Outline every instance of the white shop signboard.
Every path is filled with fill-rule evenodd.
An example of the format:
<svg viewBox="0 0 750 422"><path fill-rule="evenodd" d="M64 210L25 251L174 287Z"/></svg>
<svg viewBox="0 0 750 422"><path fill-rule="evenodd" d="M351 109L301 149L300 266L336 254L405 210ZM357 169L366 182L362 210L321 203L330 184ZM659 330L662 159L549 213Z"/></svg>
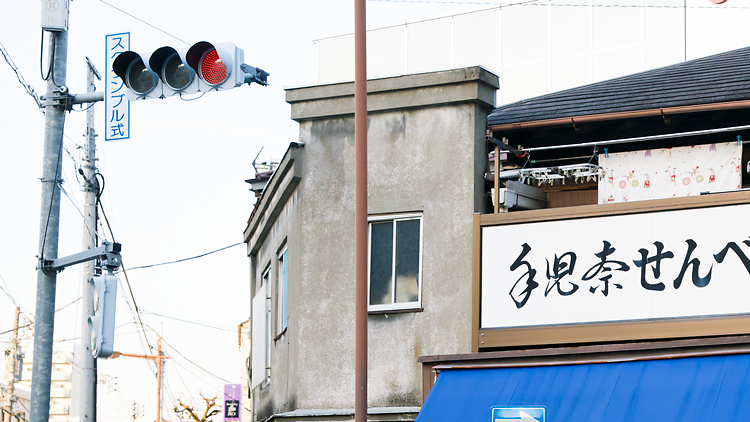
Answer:
<svg viewBox="0 0 750 422"><path fill-rule="evenodd" d="M703 316L750 314L750 208L750 204L530 223L482 227L480 323L482 329L677 318Z"/></svg>

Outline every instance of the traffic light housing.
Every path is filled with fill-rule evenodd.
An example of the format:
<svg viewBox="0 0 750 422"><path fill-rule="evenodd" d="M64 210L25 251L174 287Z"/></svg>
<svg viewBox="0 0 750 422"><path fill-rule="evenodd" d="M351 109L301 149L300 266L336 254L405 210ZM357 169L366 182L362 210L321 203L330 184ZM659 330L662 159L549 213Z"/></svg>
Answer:
<svg viewBox="0 0 750 422"><path fill-rule="evenodd" d="M92 353L95 358L111 356L113 352L117 285L117 277L111 274L103 274L98 276L94 276L91 281L94 285L93 295L94 315L90 316L88 322L91 335L91 347Z"/></svg>
<svg viewBox="0 0 750 422"><path fill-rule="evenodd" d="M268 73L260 69L244 64L244 51L232 43L213 43L201 41L186 49L178 49L168 46L161 47L150 54L142 54L132 51L121 52L113 63L113 71L123 82L127 90L128 99L135 100L171 97L177 95L233 89L247 83L253 82L266 86Z"/></svg>

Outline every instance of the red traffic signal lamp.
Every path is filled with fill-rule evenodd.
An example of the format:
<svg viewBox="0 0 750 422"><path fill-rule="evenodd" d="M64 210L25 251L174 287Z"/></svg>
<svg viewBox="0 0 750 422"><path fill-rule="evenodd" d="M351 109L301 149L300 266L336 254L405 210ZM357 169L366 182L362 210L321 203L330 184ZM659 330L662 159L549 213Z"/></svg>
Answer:
<svg viewBox="0 0 750 422"><path fill-rule="evenodd" d="M187 49L177 49L167 46L162 47L147 56L131 51L122 52L113 62L113 71L123 82L127 89L128 99L133 100L170 97L177 95L233 89L244 84L253 82L266 86L268 73L260 69L244 64L244 51L231 43L221 43L213 44L202 40Z"/></svg>

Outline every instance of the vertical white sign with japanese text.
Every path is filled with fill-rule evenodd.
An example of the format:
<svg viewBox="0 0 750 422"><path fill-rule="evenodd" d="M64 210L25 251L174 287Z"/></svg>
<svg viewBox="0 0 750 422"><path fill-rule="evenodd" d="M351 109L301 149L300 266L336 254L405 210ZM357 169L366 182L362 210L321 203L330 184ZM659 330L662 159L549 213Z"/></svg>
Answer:
<svg viewBox="0 0 750 422"><path fill-rule="evenodd" d="M121 33L117 34L106 35L106 60L107 62L105 80L105 108L106 112L105 119L106 126L105 141L120 140L129 138L130 119L130 103L126 95L126 88L122 80L113 72L113 62L118 55L126 51L130 50L130 33Z"/></svg>

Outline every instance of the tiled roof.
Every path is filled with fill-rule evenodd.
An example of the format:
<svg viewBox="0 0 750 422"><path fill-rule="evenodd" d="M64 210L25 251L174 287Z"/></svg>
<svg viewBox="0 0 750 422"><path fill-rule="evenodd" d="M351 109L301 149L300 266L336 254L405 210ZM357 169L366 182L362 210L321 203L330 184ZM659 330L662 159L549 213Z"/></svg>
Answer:
<svg viewBox="0 0 750 422"><path fill-rule="evenodd" d="M488 126L553 119L694 105L737 101L750 99L750 47L744 48L673 65L524 100L497 108L488 117Z"/></svg>

